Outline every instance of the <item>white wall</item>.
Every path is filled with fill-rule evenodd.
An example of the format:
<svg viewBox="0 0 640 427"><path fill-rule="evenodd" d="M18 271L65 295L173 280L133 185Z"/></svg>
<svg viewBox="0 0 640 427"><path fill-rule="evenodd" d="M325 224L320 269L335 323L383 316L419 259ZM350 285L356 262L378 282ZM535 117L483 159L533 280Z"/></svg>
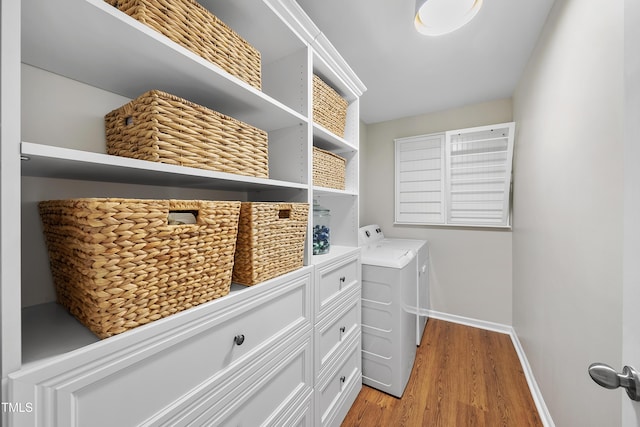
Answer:
<svg viewBox="0 0 640 427"><path fill-rule="evenodd" d="M441 112L367 125L361 134L360 155L360 225L375 223L381 225L387 237L426 239L431 243L431 308L437 311L484 321L512 325L512 298L511 231L475 230L454 228L394 225L394 138L410 136L512 121L512 107L510 98Z"/></svg>
<svg viewBox="0 0 640 427"><path fill-rule="evenodd" d="M611 391L598 387L588 376L587 369L590 363L600 361L621 369L622 250L623 240L622 214L623 154L623 2L606 0L557 0L533 55L514 95L514 118L517 124L514 171L513 262L513 323L555 424L559 426L620 426L621 390Z"/></svg>

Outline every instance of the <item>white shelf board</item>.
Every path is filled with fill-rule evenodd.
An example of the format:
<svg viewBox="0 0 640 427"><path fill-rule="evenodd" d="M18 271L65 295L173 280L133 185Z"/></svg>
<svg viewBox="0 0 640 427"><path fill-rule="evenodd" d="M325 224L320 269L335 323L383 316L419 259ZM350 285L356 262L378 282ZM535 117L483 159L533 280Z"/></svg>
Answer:
<svg viewBox="0 0 640 427"><path fill-rule="evenodd" d="M321 265L330 262L335 259L339 259L352 253L360 250L360 247L331 245L329 253L320 255L312 255L312 265Z"/></svg>
<svg viewBox="0 0 640 427"><path fill-rule="evenodd" d="M100 341L101 340L76 319L64 308L54 302L22 308L22 359L23 369L28 364L47 359Z"/></svg>
<svg viewBox="0 0 640 427"><path fill-rule="evenodd" d="M304 116L230 74L113 7L103 0L23 0L22 5L22 62L132 99L151 89L161 90L215 110L267 131L298 125L307 121Z"/></svg>
<svg viewBox="0 0 640 427"><path fill-rule="evenodd" d="M314 194L323 195L335 195L354 196L354 197L358 195L356 192L329 188L324 187L314 186L313 188L313 192Z"/></svg>
<svg viewBox="0 0 640 427"><path fill-rule="evenodd" d="M21 143L22 166L22 176L31 176L83 180L103 182L112 182L207 189L217 189L239 191L255 191L279 189L296 189L305 190L309 187L304 184L212 171L135 159L25 142Z"/></svg>
<svg viewBox="0 0 640 427"><path fill-rule="evenodd" d="M313 123L313 129L314 145L322 149L334 152L334 153L349 152L357 151L357 148L352 144L346 140L334 134L322 126L316 123Z"/></svg>

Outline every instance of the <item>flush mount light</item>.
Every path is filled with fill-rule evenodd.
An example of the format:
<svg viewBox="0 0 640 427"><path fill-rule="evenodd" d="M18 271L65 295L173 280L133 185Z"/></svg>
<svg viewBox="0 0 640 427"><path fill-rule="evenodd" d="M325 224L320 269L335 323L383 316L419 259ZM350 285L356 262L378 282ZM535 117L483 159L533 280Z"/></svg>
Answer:
<svg viewBox="0 0 640 427"><path fill-rule="evenodd" d="M418 32L425 35L436 36L446 34L454 31L460 28L469 22L475 17L482 5L483 0L416 0L415 26Z"/></svg>

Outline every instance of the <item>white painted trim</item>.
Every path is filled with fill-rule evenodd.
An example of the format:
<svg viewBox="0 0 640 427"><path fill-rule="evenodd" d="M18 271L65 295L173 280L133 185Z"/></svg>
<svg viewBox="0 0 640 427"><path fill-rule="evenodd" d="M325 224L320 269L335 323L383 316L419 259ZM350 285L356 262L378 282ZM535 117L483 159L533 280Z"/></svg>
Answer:
<svg viewBox="0 0 640 427"><path fill-rule="evenodd" d="M513 329L511 326L497 323L480 320L456 315L429 310L429 317L464 325L500 333L512 335Z"/></svg>
<svg viewBox="0 0 640 427"><path fill-rule="evenodd" d="M523 348L513 327L512 326L465 317L431 310L429 310L429 317L454 323L509 335L511 339L519 359L533 399L544 427L555 427L554 423L535 379L534 375Z"/></svg>
<svg viewBox="0 0 640 427"><path fill-rule="evenodd" d="M366 91L366 87L335 48L326 37L298 4L295 0L263 0L291 29L300 38L310 45L318 56L323 59L336 75L358 98Z"/></svg>
<svg viewBox="0 0 640 427"><path fill-rule="evenodd" d="M523 348L513 327L510 327L511 331L510 335L515 349L519 358L533 398L544 426L547 427L555 427L553 420L544 400L541 392L538 386L530 366Z"/></svg>

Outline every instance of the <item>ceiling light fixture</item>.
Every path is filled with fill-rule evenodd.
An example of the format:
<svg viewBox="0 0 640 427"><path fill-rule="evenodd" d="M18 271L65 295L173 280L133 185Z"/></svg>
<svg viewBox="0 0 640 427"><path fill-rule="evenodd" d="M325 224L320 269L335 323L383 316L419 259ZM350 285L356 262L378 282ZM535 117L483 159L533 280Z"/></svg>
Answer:
<svg viewBox="0 0 640 427"><path fill-rule="evenodd" d="M483 0L416 0L416 10L414 23L417 31L424 35L435 36L446 34L454 31L460 28L469 22L475 17L482 5Z"/></svg>

